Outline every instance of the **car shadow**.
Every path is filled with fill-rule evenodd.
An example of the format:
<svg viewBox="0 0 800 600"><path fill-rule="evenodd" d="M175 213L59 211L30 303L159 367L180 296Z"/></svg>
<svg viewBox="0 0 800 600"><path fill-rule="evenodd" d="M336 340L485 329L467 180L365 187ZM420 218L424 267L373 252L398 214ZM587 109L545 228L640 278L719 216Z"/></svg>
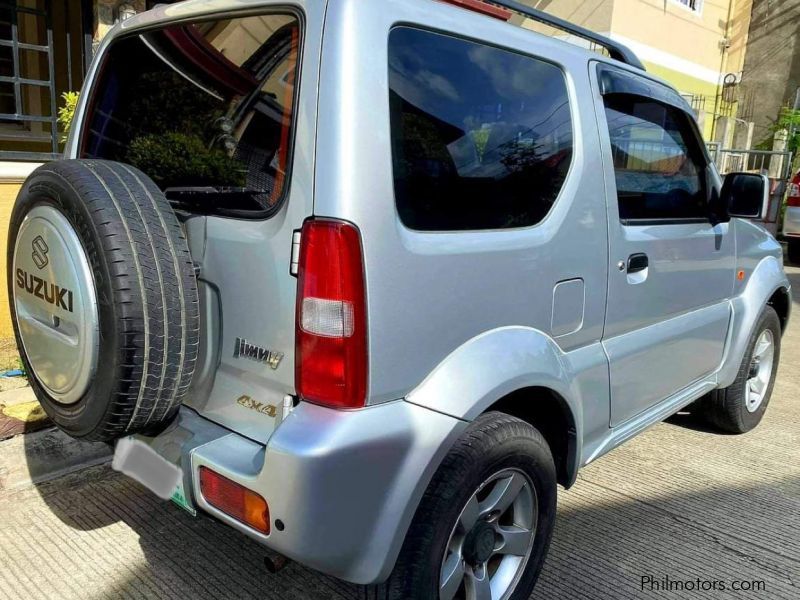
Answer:
<svg viewBox="0 0 800 600"><path fill-rule="evenodd" d="M708 423L704 420L697 410L690 406L666 419L665 422L674 425L695 431L703 433L718 435L734 435L719 430Z"/></svg>
<svg viewBox="0 0 800 600"><path fill-rule="evenodd" d="M573 490L560 491L558 519L550 553L533 598L556 600L656 597L700 598L695 592L680 590L664 594L642 588L642 577L731 582L737 579L768 582L768 594L726 595L731 598L797 599L800 563L800 473L784 479L774 477L758 485L735 485L731 476L720 477L710 460L708 482L692 483L691 490L677 484L668 494L653 491L665 475L653 471L652 460L634 449L617 461L586 467ZM268 575L263 566L264 549L247 537L207 517L194 518L171 503L161 501L137 483L103 465L39 485L37 491L55 517L73 531L69 550L90 544L91 554L113 552L115 543L122 543L123 556L103 558L103 567L110 570L101 594L84 596L98 599L144 595L153 598L235 598L249 599L346 600L363 598L363 590L293 563L275 575ZM681 471L669 458L692 450L665 446L664 464ZM136 539L141 552L130 550L131 537ZM639 483L624 487L625 475Z"/></svg>

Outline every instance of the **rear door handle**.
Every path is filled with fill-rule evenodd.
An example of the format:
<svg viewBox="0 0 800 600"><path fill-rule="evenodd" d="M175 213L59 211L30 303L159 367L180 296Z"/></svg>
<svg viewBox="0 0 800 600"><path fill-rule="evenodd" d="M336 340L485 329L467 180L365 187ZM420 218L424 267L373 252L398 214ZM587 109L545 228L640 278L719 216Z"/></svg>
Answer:
<svg viewBox="0 0 800 600"><path fill-rule="evenodd" d="M647 255L643 253L636 253L638 254L633 254L628 258L627 267L627 273L631 274L643 271L649 267L649 259Z"/></svg>

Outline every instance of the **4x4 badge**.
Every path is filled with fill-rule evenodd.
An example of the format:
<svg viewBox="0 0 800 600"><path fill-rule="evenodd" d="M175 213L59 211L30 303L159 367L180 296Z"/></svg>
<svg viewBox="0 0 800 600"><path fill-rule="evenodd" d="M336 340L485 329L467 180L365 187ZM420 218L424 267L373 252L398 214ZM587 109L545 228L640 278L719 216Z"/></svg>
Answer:
<svg viewBox="0 0 800 600"><path fill-rule="evenodd" d="M279 366L284 356L284 353L269 350L250 344L246 339L236 338L233 358L244 358L269 365L271 369L276 370Z"/></svg>
<svg viewBox="0 0 800 600"><path fill-rule="evenodd" d="M236 401L239 405L263 414L273 418L277 417L277 407L273 405L261 403L246 395L242 395Z"/></svg>

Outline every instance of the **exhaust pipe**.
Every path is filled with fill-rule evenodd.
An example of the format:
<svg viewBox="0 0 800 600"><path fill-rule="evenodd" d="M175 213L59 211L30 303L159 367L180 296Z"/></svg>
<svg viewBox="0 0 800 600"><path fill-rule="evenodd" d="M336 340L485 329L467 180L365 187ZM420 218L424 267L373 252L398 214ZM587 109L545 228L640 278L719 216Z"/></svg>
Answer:
<svg viewBox="0 0 800 600"><path fill-rule="evenodd" d="M290 559L280 554L271 551L265 556L264 561L265 567L270 574L275 574L282 570L291 563Z"/></svg>

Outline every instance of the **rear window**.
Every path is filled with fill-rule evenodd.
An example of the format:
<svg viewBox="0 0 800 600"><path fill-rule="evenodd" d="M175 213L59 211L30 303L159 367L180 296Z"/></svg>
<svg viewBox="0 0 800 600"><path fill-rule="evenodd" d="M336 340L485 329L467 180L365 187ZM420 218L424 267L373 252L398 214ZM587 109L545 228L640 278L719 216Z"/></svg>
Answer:
<svg viewBox="0 0 800 600"><path fill-rule="evenodd" d="M167 194L170 200L190 210L246 216L266 216L277 208L286 191L290 162L299 59L300 29L297 17L289 14L270 14L173 26L117 40L105 57L82 139L82 157L117 160L134 165L149 175Z"/></svg>
<svg viewBox="0 0 800 600"><path fill-rule="evenodd" d="M530 226L540 222L550 211L566 179L573 155L573 136L569 103L564 73L557 67L543 60L445 35L400 26L391 32L389 43L389 81L395 192L398 212L403 223L411 229L432 231L500 229Z"/></svg>

